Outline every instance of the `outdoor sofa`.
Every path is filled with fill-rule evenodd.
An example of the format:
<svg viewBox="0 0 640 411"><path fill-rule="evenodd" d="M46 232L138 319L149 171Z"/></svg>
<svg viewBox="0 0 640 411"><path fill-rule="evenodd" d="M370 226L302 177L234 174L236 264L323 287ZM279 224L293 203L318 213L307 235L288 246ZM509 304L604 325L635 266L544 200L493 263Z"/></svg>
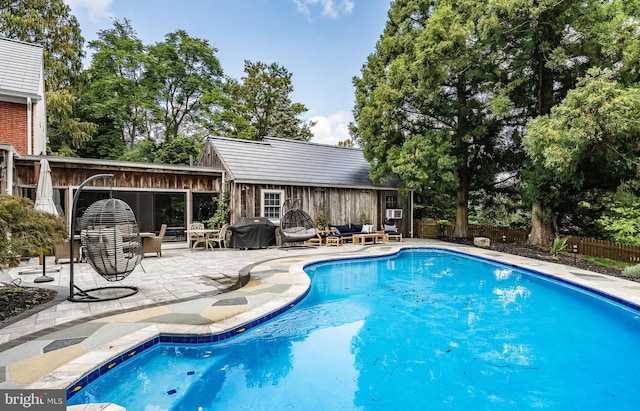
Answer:
<svg viewBox="0 0 640 411"><path fill-rule="evenodd" d="M350 224L338 225L329 225L330 236L340 236L343 240L346 238L350 238L354 235L361 234L366 234L375 232L374 226L370 225L360 224L356 224L348 223Z"/></svg>

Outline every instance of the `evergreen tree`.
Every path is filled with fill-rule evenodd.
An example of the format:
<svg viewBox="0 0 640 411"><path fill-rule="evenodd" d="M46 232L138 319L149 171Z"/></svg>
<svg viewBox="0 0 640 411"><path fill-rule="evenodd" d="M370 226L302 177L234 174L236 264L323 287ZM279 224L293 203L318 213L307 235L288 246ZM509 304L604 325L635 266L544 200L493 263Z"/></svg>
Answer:
<svg viewBox="0 0 640 411"><path fill-rule="evenodd" d="M501 121L502 111L496 110L501 100L495 86L500 82L499 73L500 56L482 36L483 12L484 6L474 1L441 1L397 0L392 5L384 32L362 70L362 78L356 78L355 137L363 148L366 157L371 163L371 177L378 182L392 175L398 175L407 187L423 192L456 193L456 220L455 237L468 237L468 207L469 191L492 185L514 148Z"/></svg>
<svg viewBox="0 0 640 411"><path fill-rule="evenodd" d="M498 50L502 50L505 56L502 68L510 76L503 84L503 95L507 96L513 107L512 111L521 120L513 122L526 130L528 121L535 117L533 125L551 115L553 107L561 102L591 67L599 67L618 71L617 67L626 67L620 71L635 71L638 52L624 45L631 41L637 43L637 1L603 2L594 0L558 2L517 0L508 2L494 2L486 10L494 24L486 26ZM532 205L532 216L530 241L534 244L547 247L552 239L552 223L558 221L559 212L571 208L576 209L575 197L583 192L583 188L563 182L552 168L542 166L538 159L529 149L530 161L525 165L524 178L527 197ZM591 167L589 171L595 176L601 173L599 169ZM632 52L626 55L627 61L623 50ZM544 139L540 139L537 144L543 144ZM581 104L591 103L588 99ZM572 121L582 121L578 117Z"/></svg>

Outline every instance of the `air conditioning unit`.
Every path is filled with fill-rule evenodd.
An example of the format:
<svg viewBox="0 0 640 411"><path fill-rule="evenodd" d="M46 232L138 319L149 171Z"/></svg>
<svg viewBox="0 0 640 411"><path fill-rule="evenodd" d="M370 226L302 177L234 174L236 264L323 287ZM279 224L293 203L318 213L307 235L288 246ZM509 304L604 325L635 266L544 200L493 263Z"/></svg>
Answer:
<svg viewBox="0 0 640 411"><path fill-rule="evenodd" d="M402 219L402 209L386 209L386 219L390 220L393 219Z"/></svg>

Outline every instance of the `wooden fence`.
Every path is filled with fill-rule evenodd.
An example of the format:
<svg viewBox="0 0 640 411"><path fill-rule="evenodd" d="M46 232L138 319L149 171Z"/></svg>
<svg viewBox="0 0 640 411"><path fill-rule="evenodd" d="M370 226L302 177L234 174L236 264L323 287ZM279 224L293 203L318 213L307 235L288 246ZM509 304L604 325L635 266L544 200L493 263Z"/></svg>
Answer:
<svg viewBox="0 0 640 411"><path fill-rule="evenodd" d="M565 236L560 236L567 239L567 247L565 251L569 252L573 252L573 246L577 244L577 254L620 261L638 264L640 263L640 247L620 244L608 241L581 237ZM490 239L492 243L503 242L521 244L527 242L529 230L515 229L503 227L497 227L469 224L470 238L477 237L486 237ZM440 224L434 221L418 220L414 220L414 236L418 238L453 238L454 225L449 224Z"/></svg>

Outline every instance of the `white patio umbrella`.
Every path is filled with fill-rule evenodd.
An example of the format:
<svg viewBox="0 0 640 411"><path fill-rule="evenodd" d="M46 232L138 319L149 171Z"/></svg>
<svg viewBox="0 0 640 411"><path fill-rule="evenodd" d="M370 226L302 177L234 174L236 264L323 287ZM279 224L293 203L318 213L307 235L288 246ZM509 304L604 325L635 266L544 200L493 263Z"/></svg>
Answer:
<svg viewBox="0 0 640 411"><path fill-rule="evenodd" d="M58 216L58 211L53 198L53 188L51 174L51 170L47 159L40 159L40 170L36 193L35 210L49 213ZM42 276L35 279L34 282L44 282L53 281L53 278L46 275L46 258L41 253L42 259ZM52 271L58 271L60 268L51 270Z"/></svg>
<svg viewBox="0 0 640 411"><path fill-rule="evenodd" d="M40 162L40 172L36 192L35 209L39 211L50 213L58 216L57 208L53 199L53 190L51 174L51 170L47 159L42 159Z"/></svg>

